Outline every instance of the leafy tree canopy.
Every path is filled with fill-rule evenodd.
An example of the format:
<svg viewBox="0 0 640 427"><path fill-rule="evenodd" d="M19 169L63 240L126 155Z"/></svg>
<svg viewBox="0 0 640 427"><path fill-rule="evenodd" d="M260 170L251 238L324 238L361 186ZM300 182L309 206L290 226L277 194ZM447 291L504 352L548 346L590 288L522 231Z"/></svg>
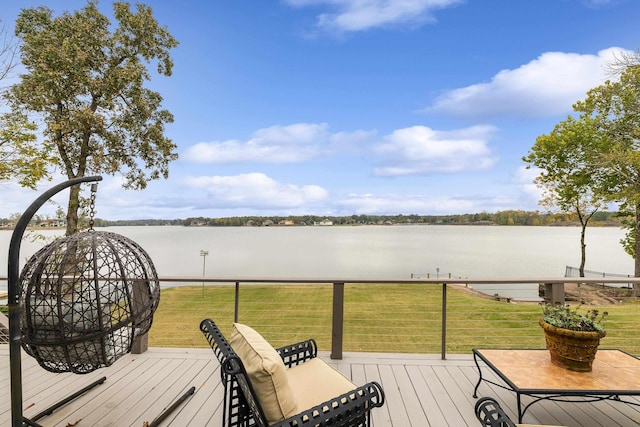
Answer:
<svg viewBox="0 0 640 427"><path fill-rule="evenodd" d="M49 145L56 152L51 164L62 169L69 179L95 174L123 175L125 188L144 189L148 181L168 176L168 164L177 157L175 144L164 135L165 124L173 122L172 113L161 108L162 98L159 93L145 88L144 83L152 77L147 65L155 63L159 75L171 76L173 63L168 52L179 44L153 17L150 6L135 4L135 11L125 2L114 2L115 27L98 9L96 1L89 1L82 10L53 17L50 9L43 7L23 9L16 22L16 35L22 40L21 59L27 71L5 96L15 116L35 115L41 119L45 146ZM72 188L67 211L67 235L76 232L79 205L79 188Z"/></svg>
<svg viewBox="0 0 640 427"><path fill-rule="evenodd" d="M607 199L619 203L621 212L628 212L631 216L627 222L628 234L623 243L625 247L635 259L635 274L640 277L640 242L637 238L637 229L640 224L640 65L630 65L621 73L619 81L609 81L589 91L585 100L575 104L574 109L578 112L582 113L581 117L592 120L599 132L606 137L608 150L601 152L599 160L600 165L599 172L602 185L601 190Z"/></svg>
<svg viewBox="0 0 640 427"><path fill-rule="evenodd" d="M551 207L556 206L563 211L587 212L597 210L605 207L605 200L595 190L598 184L598 167L602 151L606 149L606 137L602 135L589 117L582 117L578 119L569 116L566 120L558 124L550 134L538 137L534 145L527 156L523 160L541 169L540 175L535 181L545 192L541 205Z"/></svg>
<svg viewBox="0 0 640 427"><path fill-rule="evenodd" d="M31 123L22 115L3 114L0 118L0 181L17 180L19 184L25 187L34 188L39 180L47 176L47 166L49 162L49 150L42 150L42 146L37 143L33 133L36 128L35 124ZM11 38L5 26L0 21L0 82L11 76L12 71L16 64L18 46L15 39ZM0 91L4 91L5 87L0 85Z"/></svg>
<svg viewBox="0 0 640 427"><path fill-rule="evenodd" d="M21 186L35 189L38 181L49 176L47 168L52 160L50 147L38 144L33 133L36 129L36 125L28 121L24 115L13 116L5 115L0 120L0 180L6 180L17 179Z"/></svg>
<svg viewBox="0 0 640 427"><path fill-rule="evenodd" d="M540 174L534 182L543 190L543 197L539 204L548 207L557 207L564 212L575 212L582 226L580 241L581 252L580 275L584 277L584 269L586 261L586 245L585 240L586 228L590 220L597 211L606 208L606 199L598 190L599 174L597 173L601 153L605 148L607 138L599 132L590 117L582 117L577 120L570 116L566 120L558 124L550 134L538 137L528 155L522 160L541 169Z"/></svg>

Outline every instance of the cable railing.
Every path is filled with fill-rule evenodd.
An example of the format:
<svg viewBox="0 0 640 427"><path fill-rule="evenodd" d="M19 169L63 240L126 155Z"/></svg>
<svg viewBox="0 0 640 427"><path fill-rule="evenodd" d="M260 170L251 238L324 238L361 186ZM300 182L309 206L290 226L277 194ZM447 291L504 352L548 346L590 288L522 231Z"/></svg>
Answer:
<svg viewBox="0 0 640 427"><path fill-rule="evenodd" d="M601 284L602 279L576 278L490 279L431 278L427 279L371 279L241 278L161 277L163 283L208 284L201 289L176 287L163 292L158 315L176 320L190 316L213 317L221 326L237 321L255 326L275 345L315 337L321 349L329 351L332 358L341 359L343 351L440 354L443 359L449 354L470 352L472 347L533 348L544 347L544 338L538 322L542 311L536 302L511 300L479 293L472 288L476 285L541 286L549 302L564 301L564 283L578 283L586 287L593 283ZM640 340L633 331L640 323L635 297L622 297L623 303L604 307L611 313L606 322L609 333L602 346L620 348L634 354L640 354ZM155 319L151 334L151 345L167 345L162 332L155 327ZM184 334L182 343L185 347L205 345L199 337ZM640 279L610 278L609 283L640 283ZM164 299L172 299L167 305L174 313L163 312ZM189 301L187 308L173 302L179 300ZM189 325L183 324L179 330L188 329ZM180 295L191 292L191 296Z"/></svg>
<svg viewBox="0 0 640 427"><path fill-rule="evenodd" d="M313 337L321 350L329 351L332 358L341 359L344 352L407 353L438 354L443 359L452 354L469 353L473 347L514 348L545 348L544 336L538 322L542 311L535 301L521 301L480 293L475 290L476 285L499 285L503 287L532 287L544 290L548 302L565 301L564 284L579 284L584 287L603 283L640 283L640 278L553 278L507 279L416 278L412 279L327 278L323 279L293 278L233 278L160 276L162 288L160 304L148 337L150 346L183 348L207 346L198 329L200 320L211 316L225 333L230 331L233 322L246 323L257 329L275 346L283 345ZM602 348L617 348L640 356L640 339L635 332L640 324L637 297L622 293L617 302L597 307L610 313L605 322L607 335L602 344ZM580 300L570 304L580 305Z"/></svg>
<svg viewBox="0 0 640 427"><path fill-rule="evenodd" d="M565 266L565 277L580 277L583 273L583 277L594 278L633 278L633 275L627 274L612 273L596 271L584 269L581 274L579 267ZM618 282L613 285L609 283L605 280L602 280L597 283L605 289L608 285L617 288L632 288L632 282L626 281Z"/></svg>

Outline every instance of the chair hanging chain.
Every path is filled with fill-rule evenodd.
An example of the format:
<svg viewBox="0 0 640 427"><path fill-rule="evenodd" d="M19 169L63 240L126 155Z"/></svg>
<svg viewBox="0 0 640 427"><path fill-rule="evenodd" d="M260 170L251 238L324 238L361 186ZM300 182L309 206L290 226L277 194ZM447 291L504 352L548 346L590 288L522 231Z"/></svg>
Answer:
<svg viewBox="0 0 640 427"><path fill-rule="evenodd" d="M94 226L95 206L95 202L97 190L97 183L93 183L92 185L91 183L91 192L89 208L90 208L89 213L89 231L94 231L93 226Z"/></svg>

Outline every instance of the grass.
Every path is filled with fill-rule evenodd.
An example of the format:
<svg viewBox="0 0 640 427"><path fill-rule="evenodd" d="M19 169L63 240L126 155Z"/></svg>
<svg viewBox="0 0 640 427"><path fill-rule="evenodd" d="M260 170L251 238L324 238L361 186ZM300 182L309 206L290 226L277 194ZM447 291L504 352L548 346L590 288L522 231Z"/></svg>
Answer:
<svg viewBox="0 0 640 427"><path fill-rule="evenodd" d="M416 285L372 285L346 285L344 307L344 351L411 353L441 353L441 318L442 286ZM321 350L330 350L331 343L332 285L284 285L244 286L240 288L239 321L255 328L275 347L314 337ZM545 348L544 336L537 322L541 315L541 308L535 303L512 304L478 297L450 286L447 298L446 353L468 353L475 347L524 348ZM163 289L159 306L149 336L149 345L164 347L206 347L207 343L199 330L200 320L211 317L225 334L229 334L233 323L235 286L210 286L203 289L197 286ZM619 305L595 308L610 312L605 322L607 336L601 343L603 348L618 348L640 356L640 338L637 333L640 322L640 305L636 301Z"/></svg>

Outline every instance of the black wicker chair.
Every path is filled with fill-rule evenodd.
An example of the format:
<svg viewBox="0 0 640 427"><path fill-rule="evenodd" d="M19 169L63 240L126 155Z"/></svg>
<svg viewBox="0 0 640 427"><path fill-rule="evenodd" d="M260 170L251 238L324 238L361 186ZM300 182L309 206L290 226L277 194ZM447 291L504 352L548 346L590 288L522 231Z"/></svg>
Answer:
<svg viewBox="0 0 640 427"><path fill-rule="evenodd" d="M206 319L201 322L200 327L221 365L221 380L224 387L223 418L223 427L302 427L306 426L325 427L370 426L370 410L384 405L384 393L379 383L371 382L314 407L310 408L279 422L269 425L242 362L214 322L210 319ZM314 339L275 349L288 369L317 357L317 347Z"/></svg>

